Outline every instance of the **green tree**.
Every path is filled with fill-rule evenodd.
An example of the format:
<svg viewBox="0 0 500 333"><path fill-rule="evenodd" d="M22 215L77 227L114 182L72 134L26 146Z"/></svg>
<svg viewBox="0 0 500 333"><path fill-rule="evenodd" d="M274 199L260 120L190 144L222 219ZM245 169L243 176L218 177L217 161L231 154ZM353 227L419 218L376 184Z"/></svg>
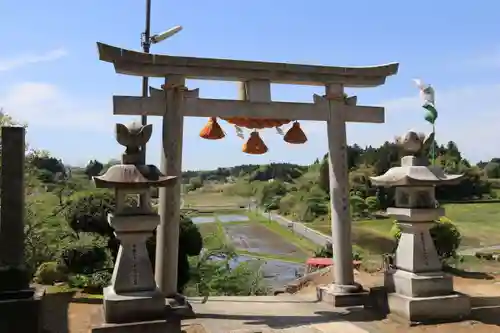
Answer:
<svg viewBox="0 0 500 333"><path fill-rule="evenodd" d="M370 196L365 199L365 203L368 211L371 213L378 211L381 209L380 203L377 197L375 196Z"/></svg>
<svg viewBox="0 0 500 333"><path fill-rule="evenodd" d="M105 247L110 250L113 260L115 260L119 244L112 227L108 224L107 217L109 213L114 211L116 203L114 195L111 191L97 189L92 191L78 192L71 196L65 209L64 215L72 230L79 234L82 233L95 233L99 235L104 236L107 241ZM186 216L181 216L179 246L179 261L178 271L179 273L178 286L181 291L189 278L189 265L187 259L188 256L198 255L201 250L202 244L202 238L196 225ZM155 234L147 241L148 251L153 263L154 263L155 249L155 243L156 239ZM88 246L75 248L80 251L78 255L84 257L88 250ZM103 248L103 242L96 242L94 252L101 253L99 249ZM96 265L101 266L100 260Z"/></svg>
<svg viewBox="0 0 500 333"><path fill-rule="evenodd" d="M88 177L88 179L92 179L92 177L97 176L98 176L103 169L104 169L104 165L98 161L96 160L91 160L93 161L89 161L85 168L85 173Z"/></svg>
<svg viewBox="0 0 500 333"><path fill-rule="evenodd" d="M203 181L201 177L194 177L189 180L189 184L187 188L187 191L193 191L202 187L203 187Z"/></svg>
<svg viewBox="0 0 500 333"><path fill-rule="evenodd" d="M484 166L484 170L487 177L489 178L496 179L500 178L500 163L490 162Z"/></svg>
<svg viewBox="0 0 500 333"><path fill-rule="evenodd" d="M319 173L318 184L322 190L326 192L327 194L329 191L329 163L327 158L323 158L320 168Z"/></svg>
<svg viewBox="0 0 500 333"><path fill-rule="evenodd" d="M450 258L455 257L461 242L462 236L455 224L449 219L445 217L442 217L436 221L430 231L438 256L443 260ZM398 243L401 236L401 230L395 220L391 230L391 234Z"/></svg>
<svg viewBox="0 0 500 333"><path fill-rule="evenodd" d="M238 257L233 248L225 246L223 248L210 251L204 251L198 258L194 258L191 272L192 278L186 289L186 294L195 296L230 295L243 296L260 295L264 295L268 294L269 290L263 280L263 276L261 272L261 261L256 261L237 263L236 261Z"/></svg>

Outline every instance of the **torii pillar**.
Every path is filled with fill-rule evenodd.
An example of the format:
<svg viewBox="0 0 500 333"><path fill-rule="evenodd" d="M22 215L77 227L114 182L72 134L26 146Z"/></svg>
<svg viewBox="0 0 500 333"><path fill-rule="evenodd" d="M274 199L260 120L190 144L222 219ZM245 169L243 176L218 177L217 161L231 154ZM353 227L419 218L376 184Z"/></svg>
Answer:
<svg viewBox="0 0 500 333"><path fill-rule="evenodd" d="M317 291L318 299L332 304L336 306L345 306L364 305L366 294L361 285L355 282L353 269L352 240L349 189L347 162L347 143L346 122L348 122L346 105L357 103L356 96L345 99L344 88L341 84L332 84L325 87L325 96L322 98L327 105L329 116L327 123L329 174L329 184L333 259L333 272L334 280L332 285L318 286Z"/></svg>
<svg viewBox="0 0 500 333"><path fill-rule="evenodd" d="M398 63L368 67L334 67L202 58L180 57L146 54L98 43L100 60L113 63L117 73L137 76L167 78L163 91L153 90L150 97L113 96L114 115L143 115L163 117L163 142L162 173L181 178L183 116L206 117L222 117L271 118L301 120L326 121L328 130L332 236L334 255L334 283L318 288L318 298L341 307L362 304L365 293L360 285L355 283L353 271L348 176L346 152L346 122L384 123L384 107L356 106L356 97L344 98L344 87L375 87L384 84L387 76L397 74ZM157 234L156 281L166 297L175 298L177 282L177 271L180 205L180 184L160 192L160 207L161 225ZM242 82L241 100L204 99L198 97L198 90L188 90L184 85L185 78ZM275 102L271 100L271 83L297 84L327 87L325 96L314 96L314 103Z"/></svg>

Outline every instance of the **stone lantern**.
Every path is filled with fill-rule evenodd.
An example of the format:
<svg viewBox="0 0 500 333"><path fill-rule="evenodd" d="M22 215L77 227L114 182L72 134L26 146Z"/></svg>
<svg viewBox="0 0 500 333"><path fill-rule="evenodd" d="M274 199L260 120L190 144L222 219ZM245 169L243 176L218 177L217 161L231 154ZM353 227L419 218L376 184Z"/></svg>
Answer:
<svg viewBox="0 0 500 333"><path fill-rule="evenodd" d="M142 325L152 321L158 326L158 320L165 320L165 298L157 286L154 278L153 271L146 247L146 241L153 233L159 222L159 215L152 210L150 193L152 187L163 187L175 185L176 177L162 175L154 165L143 165L141 155L140 147L150 139L152 132L152 125L142 126L134 123L128 126L116 124L116 141L127 148L122 157L122 164L111 166L105 174L93 178L97 188L113 188L116 196L116 210L108 216L109 224L113 227L120 244L118 253L112 276L111 285L105 288L103 292L104 299L103 306L105 327L115 324L130 326ZM106 331L101 327L94 328L94 332ZM135 196L137 204L129 204ZM149 332L148 328L144 325L143 329Z"/></svg>
<svg viewBox="0 0 500 333"><path fill-rule="evenodd" d="M461 181L463 175L447 175L439 166L429 166L427 157L422 156L426 147L432 143L434 139L432 134L427 137L423 134L410 131L405 135L397 138L396 142L408 154L401 159L401 166L391 168L383 175L371 178L373 186L395 187L395 207L387 208L387 213L396 218L397 223L401 230L401 237L396 251L395 268L386 272L384 285L388 291L388 303L390 312L411 322L427 322L437 320L450 320L464 317L470 313L470 301L467 296L454 292L452 276L443 272L441 263L429 231L437 219L445 214L444 209L438 207L435 197L435 186L440 185L455 184Z"/></svg>

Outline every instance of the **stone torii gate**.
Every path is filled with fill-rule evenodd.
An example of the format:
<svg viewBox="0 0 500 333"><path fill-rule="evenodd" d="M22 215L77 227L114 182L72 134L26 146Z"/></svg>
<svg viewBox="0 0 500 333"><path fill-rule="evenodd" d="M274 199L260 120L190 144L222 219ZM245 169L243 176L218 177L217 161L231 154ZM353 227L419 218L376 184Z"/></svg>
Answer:
<svg viewBox="0 0 500 333"><path fill-rule="evenodd" d="M329 294L337 305L357 294L361 294L363 288L355 283L353 273L348 176L346 156L346 122L384 123L384 107L356 106L356 96L344 99L344 87L375 87L385 84L386 77L397 73L399 65L395 63L370 67L333 67L188 57L148 54L119 48L97 42L100 60L113 63L116 73L137 76L165 78L164 91L152 89L150 97L113 96L114 115L143 115L163 117L163 148L161 170L165 175L181 177L183 116L202 117L242 117L326 121L328 135L332 238L335 257L334 272L334 283L321 291L322 298ZM160 211L161 221L157 234L156 267L155 277L159 287L167 298L176 294L181 189L179 181L176 186L160 190ZM241 100L199 99L198 89L188 90L185 86L185 79L197 79L241 82L240 90ZM325 96L314 95L314 103L273 102L271 98L271 83L281 83L301 85L325 86Z"/></svg>

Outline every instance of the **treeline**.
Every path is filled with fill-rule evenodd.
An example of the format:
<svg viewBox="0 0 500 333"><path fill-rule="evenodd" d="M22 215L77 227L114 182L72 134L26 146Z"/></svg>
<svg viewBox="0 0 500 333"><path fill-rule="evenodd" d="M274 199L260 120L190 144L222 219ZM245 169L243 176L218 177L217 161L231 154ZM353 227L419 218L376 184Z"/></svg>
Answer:
<svg viewBox="0 0 500 333"><path fill-rule="evenodd" d="M299 177L306 171L308 167L287 163L272 163L265 165L241 165L233 167L223 168L217 168L216 170L200 171L186 171L182 173L183 183L187 185L187 190L191 191L201 187L207 182L233 183L239 180L243 179L249 182L258 181L267 181L271 179L280 180L286 182L290 182Z"/></svg>
<svg viewBox="0 0 500 333"><path fill-rule="evenodd" d="M291 215L303 221L311 221L324 218L329 214L329 186L328 155L315 160L311 165L303 166L288 164L249 165L232 168L222 168L210 171L184 173L185 182L189 184L188 190L193 190L202 186L209 180L234 184L225 187L224 192L229 195L253 196L263 207L279 210L281 214ZM347 147L347 165L349 172L350 197L351 211L354 218L370 218L377 212L386 208L394 203L394 194L392 190L371 186L370 177L383 174L392 167L400 165L402 154L400 147L393 143L386 142L379 147L353 145ZM500 188L500 183L495 179L500 177L500 159L493 159L489 162L483 162L473 165L464 157L455 143L450 141L446 144L435 143L435 164L439 165L449 174L466 174L461 184L446 186L438 186L436 193L439 201L463 201L496 199L495 188ZM429 157L431 163L430 151L426 151Z"/></svg>

